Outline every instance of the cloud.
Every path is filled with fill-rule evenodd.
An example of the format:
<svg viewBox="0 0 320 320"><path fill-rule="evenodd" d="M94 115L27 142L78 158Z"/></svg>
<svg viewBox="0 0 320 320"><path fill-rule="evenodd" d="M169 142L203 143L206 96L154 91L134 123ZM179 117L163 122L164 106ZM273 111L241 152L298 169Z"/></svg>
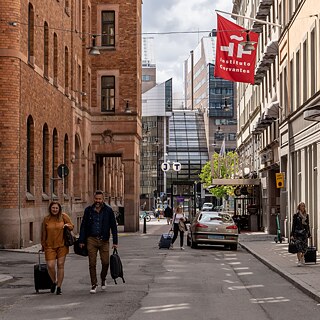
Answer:
<svg viewBox="0 0 320 320"><path fill-rule="evenodd" d="M201 38L208 35L211 30L216 28L216 16L215 9L230 12L232 9L232 0L143 0L143 9L142 7L143 17L142 21L143 27L143 33L161 33L180 32L165 35L157 34L148 36L154 37L155 54L157 69L157 82L160 83L168 79L173 78L173 91L183 91L183 67L184 61L190 56L190 51L195 49Z"/></svg>

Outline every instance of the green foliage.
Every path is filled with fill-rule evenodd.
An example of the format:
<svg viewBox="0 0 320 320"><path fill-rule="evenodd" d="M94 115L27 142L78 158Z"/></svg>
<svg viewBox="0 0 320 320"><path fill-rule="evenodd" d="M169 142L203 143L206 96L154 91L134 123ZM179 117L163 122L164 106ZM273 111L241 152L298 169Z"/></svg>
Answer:
<svg viewBox="0 0 320 320"><path fill-rule="evenodd" d="M203 167L199 176L200 180L203 184L205 188L206 188L212 184L212 178L232 178L235 173L238 169L239 163L239 158L237 152L229 152L223 156L221 156L217 153L214 153L212 157L212 162L208 161ZM225 185L227 186L215 186L208 191L218 198L222 198L228 196L233 196L235 187Z"/></svg>

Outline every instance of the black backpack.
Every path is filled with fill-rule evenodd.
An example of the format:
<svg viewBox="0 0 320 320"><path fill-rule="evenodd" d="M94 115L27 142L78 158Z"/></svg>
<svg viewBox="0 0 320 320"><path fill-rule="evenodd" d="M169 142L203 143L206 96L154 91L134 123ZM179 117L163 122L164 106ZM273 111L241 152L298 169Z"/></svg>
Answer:
<svg viewBox="0 0 320 320"><path fill-rule="evenodd" d="M123 275L123 270L122 263L120 257L116 248L114 248L113 253L110 257L110 270L111 276L116 284L117 284L116 279L121 277L124 284L125 282Z"/></svg>

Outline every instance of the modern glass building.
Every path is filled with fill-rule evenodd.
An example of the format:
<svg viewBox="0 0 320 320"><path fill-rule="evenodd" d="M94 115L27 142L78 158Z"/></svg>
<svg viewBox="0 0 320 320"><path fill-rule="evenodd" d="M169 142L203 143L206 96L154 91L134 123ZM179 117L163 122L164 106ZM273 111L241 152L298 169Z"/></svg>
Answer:
<svg viewBox="0 0 320 320"><path fill-rule="evenodd" d="M199 181L199 175L202 168L209 159L208 156L203 115L197 111L191 110L173 110L172 115L169 120L169 144L167 148L167 155L166 159L170 166L170 170L165 174L167 189L167 194L168 202L171 206L182 205L186 214L193 215L195 211L195 207L198 207L201 195L201 191ZM173 167L173 163L181 163L181 171L175 171Z"/></svg>

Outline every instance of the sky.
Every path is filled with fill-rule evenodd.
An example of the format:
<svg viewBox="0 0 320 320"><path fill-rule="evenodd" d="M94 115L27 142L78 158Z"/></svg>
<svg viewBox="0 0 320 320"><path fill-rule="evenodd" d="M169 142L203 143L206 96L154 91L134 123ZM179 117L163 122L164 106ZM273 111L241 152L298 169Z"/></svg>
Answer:
<svg viewBox="0 0 320 320"><path fill-rule="evenodd" d="M183 67L184 61L188 59L191 50L194 50L202 37L207 35L211 30L216 28L216 9L228 12L232 12L232 0L143 0L142 13L142 28L143 36L154 37L154 51L157 69L157 83L161 83L171 78L173 79L173 92L183 92ZM183 33L165 35L157 34L151 35L145 33L161 33L164 32L185 32ZM232 20L230 16L222 14L220 15ZM197 32L195 33L184 33L186 32Z"/></svg>

